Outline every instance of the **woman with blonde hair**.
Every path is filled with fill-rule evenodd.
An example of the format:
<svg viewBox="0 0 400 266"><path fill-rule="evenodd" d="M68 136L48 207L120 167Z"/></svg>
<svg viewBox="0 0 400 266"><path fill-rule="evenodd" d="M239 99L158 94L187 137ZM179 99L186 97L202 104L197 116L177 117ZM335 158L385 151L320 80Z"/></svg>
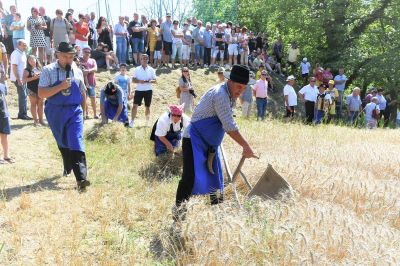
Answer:
<svg viewBox="0 0 400 266"><path fill-rule="evenodd" d="M194 103L194 99L196 95L194 91L190 77L189 69L187 67L183 67L182 70L182 75L180 79L179 78L180 98L180 104L184 104L184 113L189 114L193 112Z"/></svg>

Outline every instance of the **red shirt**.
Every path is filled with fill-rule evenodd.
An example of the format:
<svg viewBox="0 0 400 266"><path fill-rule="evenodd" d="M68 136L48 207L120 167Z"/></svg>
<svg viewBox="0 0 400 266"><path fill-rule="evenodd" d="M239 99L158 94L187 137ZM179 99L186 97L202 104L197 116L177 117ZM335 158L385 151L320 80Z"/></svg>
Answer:
<svg viewBox="0 0 400 266"><path fill-rule="evenodd" d="M82 41L89 41L81 36L82 35L86 36L88 34L89 30L88 24L85 22L83 22L81 26L80 23L75 23L74 26L75 29L78 34L75 35L75 39Z"/></svg>

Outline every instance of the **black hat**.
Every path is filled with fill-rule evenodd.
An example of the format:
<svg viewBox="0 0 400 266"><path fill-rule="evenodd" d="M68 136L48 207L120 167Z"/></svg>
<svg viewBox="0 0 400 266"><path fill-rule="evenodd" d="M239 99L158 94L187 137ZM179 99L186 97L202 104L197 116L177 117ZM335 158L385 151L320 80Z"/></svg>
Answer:
<svg viewBox="0 0 400 266"><path fill-rule="evenodd" d="M322 87L326 89L327 88L326 84L322 83L323 84L320 84L318 88L321 88Z"/></svg>
<svg viewBox="0 0 400 266"><path fill-rule="evenodd" d="M231 70L232 71L228 72L230 71L224 72L225 79L226 78L234 82L235 82L246 85L248 84L250 85L255 84L255 80L254 79L250 79L250 71L248 67L244 65L234 65Z"/></svg>
<svg viewBox="0 0 400 266"><path fill-rule="evenodd" d="M107 84L104 91L106 93L104 94L111 95L115 95L117 91L117 87L116 86L113 82L111 82L107 83Z"/></svg>
<svg viewBox="0 0 400 266"><path fill-rule="evenodd" d="M57 51L55 52L62 53L68 53L75 54L76 52L75 48L70 44L66 42L61 42L58 47Z"/></svg>

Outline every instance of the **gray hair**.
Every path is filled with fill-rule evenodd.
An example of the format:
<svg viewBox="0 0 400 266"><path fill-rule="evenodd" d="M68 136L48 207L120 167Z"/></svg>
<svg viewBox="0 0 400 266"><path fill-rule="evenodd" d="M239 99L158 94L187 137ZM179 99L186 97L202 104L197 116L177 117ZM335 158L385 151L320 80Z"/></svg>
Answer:
<svg viewBox="0 0 400 266"><path fill-rule="evenodd" d="M360 92L360 88L359 87L355 87L353 90L353 92L357 92L356 91Z"/></svg>

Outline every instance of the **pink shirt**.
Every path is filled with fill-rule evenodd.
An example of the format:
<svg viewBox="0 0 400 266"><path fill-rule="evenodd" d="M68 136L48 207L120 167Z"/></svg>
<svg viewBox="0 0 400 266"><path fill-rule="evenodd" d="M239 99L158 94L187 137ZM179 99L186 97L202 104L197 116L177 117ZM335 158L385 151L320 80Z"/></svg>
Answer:
<svg viewBox="0 0 400 266"><path fill-rule="evenodd" d="M86 69L91 69L95 67L97 67L96 60L90 58L85 62L82 58L81 65L82 65L86 67ZM96 86L96 82L95 73L93 72L87 75L88 82L90 86Z"/></svg>
<svg viewBox="0 0 400 266"><path fill-rule="evenodd" d="M266 80L264 82L262 79L258 79L256 83L253 88L253 90L255 93L256 98L265 98L267 97L268 83Z"/></svg>

